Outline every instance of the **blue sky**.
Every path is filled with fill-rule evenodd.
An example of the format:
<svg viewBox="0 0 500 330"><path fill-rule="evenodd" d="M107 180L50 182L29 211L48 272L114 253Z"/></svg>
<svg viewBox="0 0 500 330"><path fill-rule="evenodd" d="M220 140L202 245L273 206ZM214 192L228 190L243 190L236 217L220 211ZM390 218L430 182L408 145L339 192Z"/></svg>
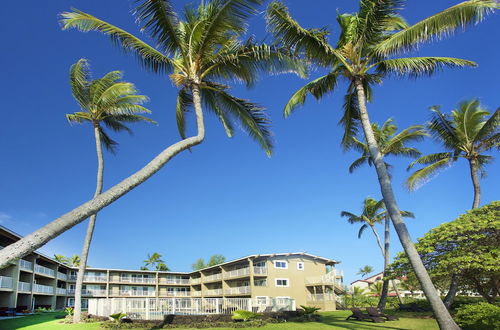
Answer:
<svg viewBox="0 0 500 330"><path fill-rule="evenodd" d="M147 182L99 213L89 264L96 267L139 268L148 252L160 252L172 270L187 271L197 258L219 253L230 259L258 253L303 251L339 260L348 282L354 280L356 271L366 264L382 269L382 257L370 232L357 239L358 226L350 225L338 215L343 210L358 212L365 196L381 198L374 168L365 167L350 175L346 168L357 156L355 152L343 153L339 145L342 132L338 124L345 85L340 84L337 92L318 102L311 100L286 121L282 115L283 106L293 92L306 82L292 75L265 77L252 91L236 85L233 93L266 106L272 119L276 145L274 156L270 158L242 131L230 140L214 117L206 118L207 136L204 144L178 156ZM132 57L124 55L101 34L61 31L56 14L75 7L139 35L138 29L130 13L132 1L54 0L47 2L34 2L27 7L15 1L5 3L0 14L0 27L3 32L3 50L0 54L3 127L0 131L0 223L24 236L87 200L94 192L96 163L92 129L88 126L69 126L64 115L78 110L68 83L68 67L82 57L89 59L96 77L113 70L123 70L127 81L134 82L140 91L152 99L148 105L160 126L141 124L133 127L135 135L112 135L121 143L117 156L106 154L105 189L141 167L164 148L178 139L174 112L176 89L167 78L144 72ZM382 122L393 116L399 128L425 122L429 116L428 106L439 104L448 112L461 100L479 96L485 107L494 110L499 106L500 70L497 59L500 54L500 20L497 13L484 22L450 38L422 47L416 54L467 58L480 64L476 69L448 70L433 77L416 80L387 80L375 89L375 101L369 105L372 120ZM469 208L472 202L472 186L465 161L461 160L415 192L409 194L403 187L408 159L388 159L394 166L394 187L400 207L414 212L418 218L407 223L414 240L440 223L452 220ZM308 2L287 0L292 14L305 27L329 27L333 32L332 41L337 37L336 12L354 12L357 8L356 1L319 0ZM84 222L53 240L40 250L47 254L79 254L86 226ZM409 0L404 15L411 24L457 2L453 1L425 2ZM482 181L482 205L499 198L500 165L498 161L487 168L489 176ZM264 19L262 14L251 20L250 31L260 40L266 37ZM425 153L438 151L439 147L430 141L417 145ZM393 231L393 254L402 249ZM173 0L176 9L189 1ZM322 73L313 72L312 78Z"/></svg>

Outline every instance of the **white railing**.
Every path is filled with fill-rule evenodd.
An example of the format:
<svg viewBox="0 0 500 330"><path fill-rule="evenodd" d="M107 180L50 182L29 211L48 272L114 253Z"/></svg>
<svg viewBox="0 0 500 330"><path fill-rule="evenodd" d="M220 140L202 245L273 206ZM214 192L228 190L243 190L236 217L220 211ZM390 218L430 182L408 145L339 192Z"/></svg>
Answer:
<svg viewBox="0 0 500 330"><path fill-rule="evenodd" d="M221 273L217 273L217 274L210 275L205 277L205 282L211 281L215 281L220 280L222 279L222 275Z"/></svg>
<svg viewBox="0 0 500 330"><path fill-rule="evenodd" d="M107 295L106 294L106 290L104 289L82 289L82 295L99 296ZM75 294L76 289L68 289L67 292L69 294Z"/></svg>
<svg viewBox="0 0 500 330"><path fill-rule="evenodd" d="M18 291L23 292L31 292L31 283L23 282L19 281L21 282L18 282Z"/></svg>
<svg viewBox="0 0 500 330"><path fill-rule="evenodd" d="M53 294L54 292L53 287L51 286L42 285L38 284L34 284L33 287L33 292L38 293Z"/></svg>
<svg viewBox="0 0 500 330"><path fill-rule="evenodd" d="M222 289L210 289L205 292L205 295L222 295L223 291Z"/></svg>
<svg viewBox="0 0 500 330"><path fill-rule="evenodd" d="M67 294L67 290L64 288L56 288L56 294L59 295L65 295Z"/></svg>
<svg viewBox="0 0 500 330"><path fill-rule="evenodd" d="M190 292L191 291L167 291L165 292L161 292L161 296L174 297L179 297L177 296L184 297L188 297L191 295Z"/></svg>
<svg viewBox="0 0 500 330"><path fill-rule="evenodd" d="M191 296L194 297L201 297L201 291L191 291Z"/></svg>
<svg viewBox="0 0 500 330"><path fill-rule="evenodd" d="M61 273L62 272L57 272L57 279L64 280L65 282L68 278L67 274Z"/></svg>
<svg viewBox="0 0 500 330"><path fill-rule="evenodd" d="M77 279L77 275L75 274L72 274L68 275L68 280L72 281L76 281Z"/></svg>
<svg viewBox="0 0 500 330"><path fill-rule="evenodd" d="M21 269L26 270L32 271L33 269L33 263L23 259L20 259L20 267Z"/></svg>
<svg viewBox="0 0 500 330"><path fill-rule="evenodd" d="M202 283L201 282L201 278L193 278L190 280L190 284L194 285Z"/></svg>
<svg viewBox="0 0 500 330"><path fill-rule="evenodd" d="M307 299L309 301L334 301L335 299L335 295L332 293L321 293L317 294L308 294Z"/></svg>
<svg viewBox="0 0 500 330"><path fill-rule="evenodd" d="M133 277L132 277L120 277L120 282L133 283L146 283L148 284L153 283L153 285L156 281L156 279L154 278Z"/></svg>
<svg viewBox="0 0 500 330"><path fill-rule="evenodd" d="M267 267L262 267L254 266L253 269L255 275L266 275L267 273Z"/></svg>
<svg viewBox="0 0 500 330"><path fill-rule="evenodd" d="M149 291L137 290L120 290L119 295L122 296L155 296L155 291L147 290Z"/></svg>
<svg viewBox="0 0 500 330"><path fill-rule="evenodd" d="M86 275L85 275L84 276L83 282L107 282L107 277L105 276Z"/></svg>
<svg viewBox="0 0 500 330"><path fill-rule="evenodd" d="M189 279L177 278L161 278L160 282L166 284L179 284L186 285L190 284L190 280Z"/></svg>
<svg viewBox="0 0 500 330"><path fill-rule="evenodd" d="M235 294L249 294L251 290L250 286L242 286L240 287L234 287L227 289L224 290L225 294L230 294L228 295Z"/></svg>
<svg viewBox="0 0 500 330"><path fill-rule="evenodd" d="M220 314L225 314L229 315L236 310L244 310L253 311L255 306L259 311L264 311L268 307L273 311L281 310L286 311L295 310L295 302L293 299L283 298L267 299L266 304L258 304L250 298L112 298L108 299L89 299L88 308L88 313L94 315L107 317L112 314L120 312L125 313L132 319L161 320L168 314L193 315Z"/></svg>
<svg viewBox="0 0 500 330"><path fill-rule="evenodd" d="M49 268L39 265L35 264L35 268L34 268L36 273L47 275L53 277L55 276L55 271Z"/></svg>
<svg viewBox="0 0 500 330"><path fill-rule="evenodd" d="M13 281L11 277L4 276L0 276L0 288L8 289L12 289L13 287Z"/></svg>
<svg viewBox="0 0 500 330"><path fill-rule="evenodd" d="M224 278L230 278L235 277L246 276L250 274L250 268L246 267L248 268L242 268L229 271L224 274Z"/></svg>

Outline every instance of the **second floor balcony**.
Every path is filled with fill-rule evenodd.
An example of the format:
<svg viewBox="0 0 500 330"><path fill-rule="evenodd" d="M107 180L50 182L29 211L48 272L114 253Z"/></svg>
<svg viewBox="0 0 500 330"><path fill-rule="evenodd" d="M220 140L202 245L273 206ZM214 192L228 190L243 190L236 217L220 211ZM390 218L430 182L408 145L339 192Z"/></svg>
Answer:
<svg viewBox="0 0 500 330"><path fill-rule="evenodd" d="M85 282L107 282L107 276L98 275L100 276L98 276L90 274L85 274L83 280ZM77 279L77 274L69 274L71 275L67 275L67 280L72 281L76 281Z"/></svg>
<svg viewBox="0 0 500 330"><path fill-rule="evenodd" d="M254 275L267 275L267 267L254 266L253 269Z"/></svg>
<svg viewBox="0 0 500 330"><path fill-rule="evenodd" d="M29 271L33 271L33 263L23 259L20 259L19 263L21 270Z"/></svg>
<svg viewBox="0 0 500 330"><path fill-rule="evenodd" d="M36 264L35 265L35 269L34 267L35 273L47 276L54 277L55 277L55 271L52 269Z"/></svg>
<svg viewBox="0 0 500 330"><path fill-rule="evenodd" d="M4 276L0 276L0 289L12 289L13 287L13 281L12 277Z"/></svg>
<svg viewBox="0 0 500 330"><path fill-rule="evenodd" d="M250 294L251 290L250 286L242 286L238 287L232 287L224 290L224 294L227 295L235 295L246 294Z"/></svg>
<svg viewBox="0 0 500 330"><path fill-rule="evenodd" d="M54 288L51 286L42 285L38 284L33 284L33 291L34 293L49 294L53 294L54 292Z"/></svg>
<svg viewBox="0 0 500 330"><path fill-rule="evenodd" d="M82 295L85 296L106 296L106 290L104 289L82 289ZM75 289L67 289L67 294L74 295L75 293Z"/></svg>
<svg viewBox="0 0 500 330"><path fill-rule="evenodd" d="M220 273L216 273L211 275L205 276L204 280L205 282L218 281L222 280L222 274Z"/></svg>
<svg viewBox="0 0 500 330"><path fill-rule="evenodd" d="M31 292L31 283L25 282L20 281L19 283L18 281L18 291L21 292Z"/></svg>
<svg viewBox="0 0 500 330"><path fill-rule="evenodd" d="M246 267L247 268L242 268L229 271L224 274L224 278L229 278L240 277L249 276L250 274L250 268Z"/></svg>
<svg viewBox="0 0 500 330"><path fill-rule="evenodd" d="M120 282L127 283L131 283L148 284L152 284L156 283L156 279L153 277L137 277L125 276L121 276L120 278Z"/></svg>
<svg viewBox="0 0 500 330"><path fill-rule="evenodd" d="M155 291L153 290L120 290L119 292L119 296L144 296L148 297L155 296Z"/></svg>
<svg viewBox="0 0 500 330"><path fill-rule="evenodd" d="M65 281L69 280L68 279L68 275L60 272L57 272L57 279Z"/></svg>
<svg viewBox="0 0 500 330"><path fill-rule="evenodd" d="M56 295L66 295L67 293L67 289L63 288L56 288Z"/></svg>
<svg viewBox="0 0 500 330"><path fill-rule="evenodd" d="M205 291L205 296L221 296L223 292L224 291L220 288L221 289L210 289Z"/></svg>
<svg viewBox="0 0 500 330"><path fill-rule="evenodd" d="M187 297L191 296L191 292L189 291L168 291L164 292L161 292L160 296L173 297Z"/></svg>

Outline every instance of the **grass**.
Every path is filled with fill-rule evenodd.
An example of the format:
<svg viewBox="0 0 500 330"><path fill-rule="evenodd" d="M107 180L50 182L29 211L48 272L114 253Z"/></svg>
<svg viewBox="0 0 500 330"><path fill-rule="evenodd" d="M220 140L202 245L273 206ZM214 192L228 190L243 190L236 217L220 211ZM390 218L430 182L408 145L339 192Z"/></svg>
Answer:
<svg viewBox="0 0 500 330"><path fill-rule="evenodd" d="M398 330L437 330L438 326L434 319L408 317L416 315L409 313L397 313L401 320L375 324L370 322L352 321L346 321L345 319L350 313L349 311L322 312L322 322L318 322L298 323L292 322L273 324L269 324L263 327L254 329L271 330L316 330L327 329L334 330L338 329L373 330L389 329ZM56 313L47 313L0 321L0 329L52 330L67 329L67 330L80 329L100 329L99 323L67 324L61 323L62 319L56 319L56 317L65 314L57 311ZM224 330L232 328L211 328L214 330Z"/></svg>

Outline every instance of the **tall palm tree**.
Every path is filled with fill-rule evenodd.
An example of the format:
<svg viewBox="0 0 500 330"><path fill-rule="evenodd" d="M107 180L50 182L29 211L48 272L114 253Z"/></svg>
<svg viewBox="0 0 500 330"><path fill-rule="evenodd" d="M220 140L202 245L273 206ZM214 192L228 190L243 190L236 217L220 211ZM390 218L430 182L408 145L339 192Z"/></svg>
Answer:
<svg viewBox="0 0 500 330"><path fill-rule="evenodd" d="M162 257L162 255L156 252L155 252L151 254L148 253L147 259L144 260L145 267L151 266L154 270L156 268L158 264L165 264L165 261L161 259Z"/></svg>
<svg viewBox="0 0 500 330"><path fill-rule="evenodd" d="M70 265L73 267L79 267L81 260L80 261L80 256L78 255L73 255L69 260Z"/></svg>
<svg viewBox="0 0 500 330"><path fill-rule="evenodd" d="M424 136L428 135L424 130L422 125L413 125L397 133L397 127L393 122L393 118L388 118L381 127L376 123L372 123L373 132L378 145L381 156L385 157L390 156L402 156L415 158L421 155L421 152L416 148L408 146L407 143L423 140ZM390 247L390 218L386 212L384 224L385 224L384 237L384 278L383 287L378 306L379 310L384 310L389 290L389 283L385 276L389 265ZM349 172L351 173L367 162L371 167L373 164L368 145L365 138L363 142L353 136L351 147L362 153L361 157L354 161L349 168ZM401 303L403 303L402 298L398 291L394 281L392 281L393 286ZM386 169L390 170L391 165L384 161Z"/></svg>
<svg viewBox="0 0 500 330"><path fill-rule="evenodd" d="M407 143L424 140L423 139L427 134L422 125L414 125L407 128L396 134L397 130L397 126L393 122L393 118L388 118L381 127L376 123L372 123L372 129L376 140L379 147L380 153L384 158L387 156L402 156L416 158L422 154L417 148L409 147ZM352 173L357 169L364 164L373 165L373 161L371 157L368 145L366 140L362 141L356 137L352 137L350 147L359 151L362 155L349 166L349 172ZM386 168L390 169L391 165L385 162Z"/></svg>
<svg viewBox="0 0 500 330"><path fill-rule="evenodd" d="M261 4L262 0L219 0L203 1L197 9L186 8L182 19L173 11L170 0L140 0L134 12L142 31L149 35L154 42L155 47L151 46L128 32L91 15L77 10L61 13L63 29L75 28L84 31L99 31L110 36L114 44L119 46L124 52L134 54L144 68L164 76L168 74L179 88L176 109L177 121L182 140L169 146L141 169L106 191L0 251L0 268L8 265L11 261L26 255L121 197L151 177L176 155L201 143L204 139L205 133L203 105L221 121L228 134L232 136L235 125L242 128L265 149L266 153L271 154L272 146L270 122L261 106L229 94L226 81L242 82L250 86L256 82L260 73L285 73L294 72L302 76L306 75L307 64L292 57L288 49L254 43L252 39L241 41L247 27L246 20L257 12L257 5ZM194 136L185 137L185 113L192 105L194 109L197 131Z"/></svg>
<svg viewBox="0 0 500 330"><path fill-rule="evenodd" d="M421 184L426 183L433 174L462 158L468 160L474 195L472 208L477 208L480 204L481 192L478 173L483 177L486 173L484 167L493 160L492 156L484 154L492 149L500 150L500 108L496 110L494 114L487 118L491 114L481 107L479 100L475 99L460 102L457 109L452 110L451 116L441 112L439 106L431 107L432 118L427 124L427 128L436 142L443 146L443 152L426 155L418 158L409 165L408 170L412 169L415 165L424 165L426 166L416 171L407 179L406 184L410 190L414 190Z"/></svg>
<svg viewBox="0 0 500 330"><path fill-rule="evenodd" d="M66 257L62 255L54 254L54 260L63 264L69 264L69 258Z"/></svg>
<svg viewBox="0 0 500 330"><path fill-rule="evenodd" d="M468 161L473 190L473 198L472 209L480 206L481 190L478 174L484 177L486 173L484 167L493 160L493 156L484 154L494 148L500 149L500 108L496 110L494 114L487 118L491 114L481 107L479 100L474 99L460 102L457 109L452 110L451 116L441 112L438 106L431 107L432 115L431 119L427 124L427 128L435 140L444 147L444 151L419 157L408 166L408 171L418 164L425 166L410 175L406 182L407 189L414 190L420 185L425 183L440 170L463 158ZM450 307L458 290L459 274L453 274L444 301L446 307Z"/></svg>
<svg viewBox="0 0 500 330"><path fill-rule="evenodd" d="M365 267L360 268L357 274L362 276L363 277L364 277L369 274L373 272L373 267L368 265L363 266Z"/></svg>
<svg viewBox="0 0 500 330"><path fill-rule="evenodd" d="M141 105L149 99L145 96L137 94L135 86L131 83L121 81L122 72L118 71L109 72L101 78L92 80L89 65L87 59L81 59L70 68L70 83L73 96L79 105L80 111L65 115L70 123L90 123L93 129L97 156L97 176L94 197L102 193L104 168L104 162L102 146L115 154L117 142L112 139L105 130L104 126L116 132L125 131L132 133L130 128L125 124L137 122L144 122L157 123L152 120L138 114L151 112ZM90 217L83 245L75 289L75 303L73 317L75 323L80 322L81 312L81 297L84 275L87 265L88 255L96 222L97 212Z"/></svg>
<svg viewBox="0 0 500 330"><path fill-rule="evenodd" d="M170 269L166 264L161 262L156 265L156 270L159 271L170 271Z"/></svg>
<svg viewBox="0 0 500 330"><path fill-rule="evenodd" d="M461 59L445 57L397 57L393 55L416 49L420 44L451 33L458 28L480 21L490 12L499 7L495 0L473 0L463 2L442 11L409 27L399 13L405 0L360 0L359 12L352 14L338 14L337 19L341 29L339 40L335 46L330 45L327 40L328 32L324 29L305 29L291 17L286 7L276 0L269 5L267 16L269 29L280 42L318 66L327 69L329 73L308 83L292 96L285 108L285 116L290 115L296 107L303 104L309 94L318 99L335 89L339 77L347 78L349 85L345 99L345 111L341 121L345 127L343 142L347 148L351 143L351 138L361 124L377 174L384 200L399 237L442 329L459 329L443 304L415 248L398 208L388 173L378 147L369 118L366 103L372 99L372 85L381 82L384 77L391 75L414 78L431 75L442 68L453 67L475 66L474 62Z"/></svg>

